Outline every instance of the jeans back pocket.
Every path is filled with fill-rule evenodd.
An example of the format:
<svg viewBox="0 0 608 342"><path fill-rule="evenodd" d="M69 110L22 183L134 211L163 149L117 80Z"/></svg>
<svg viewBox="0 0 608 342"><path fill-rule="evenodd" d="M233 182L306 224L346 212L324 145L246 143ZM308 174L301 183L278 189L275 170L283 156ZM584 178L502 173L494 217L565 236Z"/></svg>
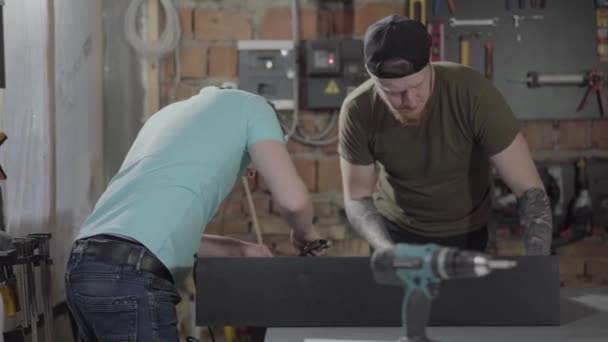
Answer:
<svg viewBox="0 0 608 342"><path fill-rule="evenodd" d="M75 294L74 298L77 306L83 317L92 328L99 341L137 341L138 311L138 302L136 297L132 296L104 297L97 297Z"/></svg>

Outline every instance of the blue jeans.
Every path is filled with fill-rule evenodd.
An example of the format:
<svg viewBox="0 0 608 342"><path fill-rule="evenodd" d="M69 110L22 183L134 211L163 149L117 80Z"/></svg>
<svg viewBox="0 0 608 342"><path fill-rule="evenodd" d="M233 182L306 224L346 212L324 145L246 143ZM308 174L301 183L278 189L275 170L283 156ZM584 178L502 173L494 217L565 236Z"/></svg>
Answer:
<svg viewBox="0 0 608 342"><path fill-rule="evenodd" d="M89 245L77 242L72 249L65 276L66 300L78 326L81 337L84 341L160 341L175 342L179 341L177 330L177 318L175 306L181 298L172 282L152 274L139 270L137 260L126 261L121 264L101 261L94 255L87 255L86 250ZM128 248L134 248L133 255L143 256L150 253L145 247L134 244L127 244Z"/></svg>

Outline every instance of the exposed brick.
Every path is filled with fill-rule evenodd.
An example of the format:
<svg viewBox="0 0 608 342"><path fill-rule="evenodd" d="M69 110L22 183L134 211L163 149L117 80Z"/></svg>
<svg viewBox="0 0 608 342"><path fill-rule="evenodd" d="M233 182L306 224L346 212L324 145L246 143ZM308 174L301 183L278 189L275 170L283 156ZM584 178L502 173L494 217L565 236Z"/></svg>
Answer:
<svg viewBox="0 0 608 342"><path fill-rule="evenodd" d="M575 277L567 277L561 278L560 286L564 288L594 288L601 284L599 279L594 279L593 277L583 276L577 276Z"/></svg>
<svg viewBox="0 0 608 342"><path fill-rule="evenodd" d="M591 135L591 141L593 148L608 149L608 120L596 120L592 122Z"/></svg>
<svg viewBox="0 0 608 342"><path fill-rule="evenodd" d="M229 219L244 218L244 205L243 207L244 201L239 198L228 197L223 201L219 212L224 219Z"/></svg>
<svg viewBox="0 0 608 342"><path fill-rule="evenodd" d="M318 179L318 186L319 192L324 192L341 191L342 187L340 171L339 159L335 157L333 158L323 158L318 161L319 174Z"/></svg>
<svg viewBox="0 0 608 342"><path fill-rule="evenodd" d="M557 143L559 135L556 129L555 123L550 121L529 121L524 123L522 131L529 145L532 150L553 149Z"/></svg>
<svg viewBox="0 0 608 342"><path fill-rule="evenodd" d="M258 217L266 217L270 215L270 199L267 195L261 194L260 195L254 196L252 198L256 213ZM248 203L245 210L248 214L249 212L249 207Z"/></svg>
<svg viewBox="0 0 608 342"><path fill-rule="evenodd" d="M580 150L589 148L590 144L589 133L589 121L578 120L576 121L561 121L559 124L559 141L558 145L561 149L570 150Z"/></svg>
<svg viewBox="0 0 608 342"><path fill-rule="evenodd" d="M265 234L282 235L286 236L289 234L290 230L286 222L282 218L275 216L267 216L269 217L260 218L259 222L262 233Z"/></svg>
<svg viewBox="0 0 608 342"><path fill-rule="evenodd" d="M256 234L253 232L248 232L250 233L242 234L229 234L230 237L243 241L254 243L258 243Z"/></svg>
<svg viewBox="0 0 608 342"><path fill-rule="evenodd" d="M268 186L264 179L262 175L258 173L256 178L257 180L257 190L264 192L268 192L269 190Z"/></svg>
<svg viewBox="0 0 608 342"><path fill-rule="evenodd" d="M314 215L317 217L328 217L334 214L334 206L330 200L324 199L314 199L313 202L314 211Z"/></svg>
<svg viewBox="0 0 608 342"><path fill-rule="evenodd" d="M261 26L258 31L258 39L292 39L291 20L291 9L288 7L275 7L266 10ZM317 25L317 11L311 8L304 7L300 9L300 39L314 39L318 37Z"/></svg>
<svg viewBox="0 0 608 342"><path fill-rule="evenodd" d="M509 239L505 240L501 240L497 241L498 255L505 256L520 256L525 255L525 247L523 243L520 239Z"/></svg>
<svg viewBox="0 0 608 342"><path fill-rule="evenodd" d="M247 220L224 220L222 230L222 234L249 234L251 230L250 227L250 222Z"/></svg>
<svg viewBox="0 0 608 342"><path fill-rule="evenodd" d="M317 171L317 162L315 159L302 157L303 158L294 158L293 161L297 171L299 175L305 184L308 190L313 192L316 191ZM258 175L258 189L261 191L270 191L267 184L261 175Z"/></svg>
<svg viewBox="0 0 608 342"><path fill-rule="evenodd" d="M297 125L297 132L300 132L305 135L312 135L317 133L318 131L316 116L316 114L303 111L299 113ZM299 153L314 153L319 149L316 147L311 145L307 145L297 141L292 137L287 143L287 148L290 153L298 154ZM287 120L291 120L291 116L290 118Z"/></svg>
<svg viewBox="0 0 608 342"><path fill-rule="evenodd" d="M198 78L206 76L207 54L207 48L198 46L196 47L183 47L180 52L181 78Z"/></svg>
<svg viewBox="0 0 608 342"><path fill-rule="evenodd" d="M338 148L338 140L336 139L334 142L327 145L323 146L322 150L326 153L331 154L337 154ZM336 123L332 129L328 134L325 139L338 138L339 125ZM332 114L335 115L339 115L337 112L336 114Z"/></svg>
<svg viewBox="0 0 608 342"><path fill-rule="evenodd" d="M193 8L180 8L178 11L180 31L180 35L190 37L193 31ZM159 28L160 27L159 35L162 34L162 31L166 30L166 18L165 11L161 11L160 16Z"/></svg>
<svg viewBox="0 0 608 342"><path fill-rule="evenodd" d="M293 139L291 139L287 142L286 146L289 152L293 154L307 153L311 153L316 151L316 147L303 144L298 142Z"/></svg>
<svg viewBox="0 0 608 342"><path fill-rule="evenodd" d="M161 72L163 76L164 74L165 79L168 78L173 78L175 75L175 54L169 54L165 56L164 56L161 61Z"/></svg>
<svg viewBox="0 0 608 342"><path fill-rule="evenodd" d="M321 236L325 237L331 240L345 240L347 237L348 227L344 224L332 224L334 225L317 226L318 231L320 232Z"/></svg>
<svg viewBox="0 0 608 342"><path fill-rule="evenodd" d="M563 256L559 258L560 270L560 276L570 276L581 275L585 273L585 258L579 257L573 257Z"/></svg>
<svg viewBox="0 0 608 342"><path fill-rule="evenodd" d="M252 38L252 29L249 17L241 12L204 9L197 9L194 14L194 35L197 40L205 41L216 40L246 40Z"/></svg>
<svg viewBox="0 0 608 342"><path fill-rule="evenodd" d="M296 250L288 239L283 238L275 241L268 241L266 242L274 255L277 256L292 256L296 255ZM268 240L267 238L264 240Z"/></svg>
<svg viewBox="0 0 608 342"><path fill-rule="evenodd" d="M235 183L234 187L232 191L234 193L244 193L245 189L243 184L242 177L235 182ZM245 178L247 181L247 183L251 192L256 191L257 187L256 185L256 181L257 177L253 177L247 176Z"/></svg>
<svg viewBox="0 0 608 342"><path fill-rule="evenodd" d="M587 260L585 264L585 274L592 276L599 276L604 278L608 277L608 257L603 259L595 259Z"/></svg>
<svg viewBox="0 0 608 342"><path fill-rule="evenodd" d="M204 234L210 234L217 235L221 234L222 230L222 223L219 219L214 219L207 224L205 228Z"/></svg>
<svg viewBox="0 0 608 342"><path fill-rule="evenodd" d="M193 10L190 8L183 8L179 10L180 30L182 35L187 36L191 36L193 32Z"/></svg>
<svg viewBox="0 0 608 342"><path fill-rule="evenodd" d="M354 29L354 12L345 10L335 10L332 11L334 27L333 28L333 34L337 35L352 36Z"/></svg>
<svg viewBox="0 0 608 342"><path fill-rule="evenodd" d="M176 90L175 91L175 100L177 101L186 99L198 93L200 89L197 87L190 85L186 84L182 82L178 85ZM173 87L173 85L170 86Z"/></svg>
<svg viewBox="0 0 608 342"><path fill-rule="evenodd" d="M557 250L557 254L561 256L572 256L595 257L608 257L608 243L599 241L582 240L571 245L565 246Z"/></svg>
<svg viewBox="0 0 608 342"><path fill-rule="evenodd" d="M337 241L332 244L332 247L327 250L326 255L329 256L369 256L370 252L369 249L369 245L366 241L358 239L353 240L349 240Z"/></svg>
<svg viewBox="0 0 608 342"><path fill-rule="evenodd" d="M235 46L222 46L218 45L210 47L209 52L209 76L235 77L237 74L237 51Z"/></svg>
<svg viewBox="0 0 608 342"><path fill-rule="evenodd" d="M405 9L404 2L399 3L365 3L359 6L355 7L354 20L354 32L356 36L360 36L364 34L368 27L376 21L386 16L394 14L405 15Z"/></svg>
<svg viewBox="0 0 608 342"><path fill-rule="evenodd" d="M298 158L294 160L294 164L297 170L299 175L302 179L307 187L309 191L314 192L317 190L317 160L309 158Z"/></svg>

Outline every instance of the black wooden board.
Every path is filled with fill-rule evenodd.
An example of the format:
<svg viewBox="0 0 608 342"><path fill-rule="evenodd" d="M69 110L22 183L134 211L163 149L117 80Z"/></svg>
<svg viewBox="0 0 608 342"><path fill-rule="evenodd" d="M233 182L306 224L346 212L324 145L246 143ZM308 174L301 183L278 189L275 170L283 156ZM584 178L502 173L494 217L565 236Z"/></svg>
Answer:
<svg viewBox="0 0 608 342"><path fill-rule="evenodd" d="M274 258L198 258L196 270L196 324L202 326L221 326L225 325L244 326L280 327L361 326L401 326L400 313L405 291L399 286L380 285L374 280L368 257L278 257ZM429 324L433 326L513 326L560 325L559 266L557 256L546 257L511 257L519 263L515 268L493 273L484 278L451 280L442 282L438 295L434 300Z"/></svg>

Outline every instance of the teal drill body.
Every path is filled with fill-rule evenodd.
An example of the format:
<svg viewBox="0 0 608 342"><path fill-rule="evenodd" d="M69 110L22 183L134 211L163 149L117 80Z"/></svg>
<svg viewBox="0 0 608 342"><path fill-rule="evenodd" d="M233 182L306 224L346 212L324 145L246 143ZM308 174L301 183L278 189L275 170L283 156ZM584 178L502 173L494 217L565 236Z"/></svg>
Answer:
<svg viewBox="0 0 608 342"><path fill-rule="evenodd" d="M430 341L426 335L426 327L430 316L432 299L436 296L439 283L443 280L461 278L482 277L487 275L494 269L507 269L515 266L515 262L507 260L494 260L489 256L483 253L461 250L456 248L444 247L434 244L417 245L399 243L390 248L375 251L371 257L372 268L376 281L383 284L399 285L404 286L405 290L402 308L402 322L405 329L405 335L400 341L417 342Z"/></svg>

